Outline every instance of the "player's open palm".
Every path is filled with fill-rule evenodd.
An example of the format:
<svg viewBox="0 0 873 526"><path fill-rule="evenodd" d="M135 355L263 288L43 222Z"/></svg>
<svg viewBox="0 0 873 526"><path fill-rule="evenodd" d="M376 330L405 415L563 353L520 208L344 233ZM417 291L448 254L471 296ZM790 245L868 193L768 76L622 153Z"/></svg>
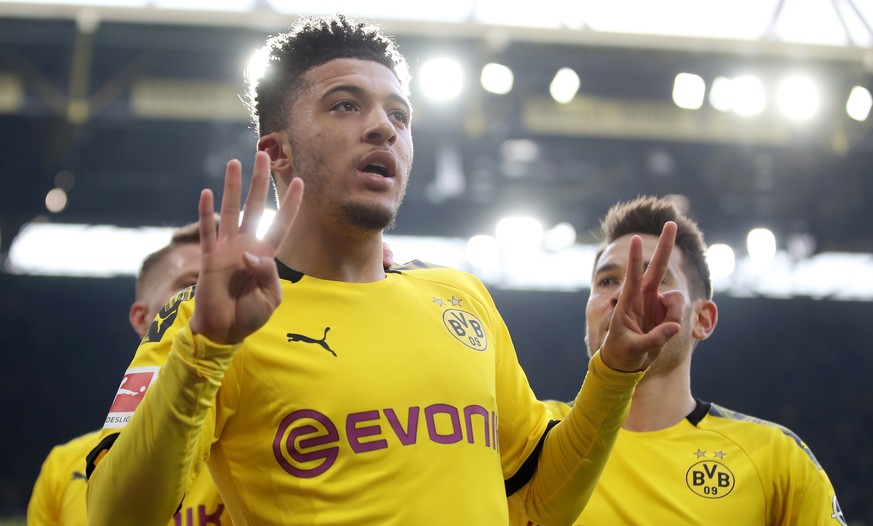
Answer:
<svg viewBox="0 0 873 526"><path fill-rule="evenodd" d="M249 191L242 212L242 222L240 222L241 168L239 161L230 161L227 166L218 234L215 229L213 197L211 191L205 190L200 194L199 213L202 262L196 289L195 308L190 323L191 330L221 344L239 343L267 321L281 301L281 288L274 260L278 247L288 232L299 208L304 186L300 179L294 179L289 186L269 230L261 240L257 236L258 224L262 216L269 186L269 156L263 152L257 152Z"/></svg>
<svg viewBox="0 0 873 526"><path fill-rule="evenodd" d="M679 331L685 299L680 291L659 291L667 271L670 257L675 241L677 226L674 222L666 222L654 253L646 268L642 256L642 243L639 236L633 236L630 244L626 277L613 314L602 352L603 360L612 368L625 371L636 371L644 369L655 359L669 339Z"/></svg>

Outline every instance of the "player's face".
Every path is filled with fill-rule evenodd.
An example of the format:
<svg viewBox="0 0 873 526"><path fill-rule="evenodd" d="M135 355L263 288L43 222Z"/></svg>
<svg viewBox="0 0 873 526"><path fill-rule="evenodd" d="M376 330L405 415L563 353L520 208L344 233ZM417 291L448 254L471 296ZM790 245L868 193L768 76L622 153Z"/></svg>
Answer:
<svg viewBox="0 0 873 526"><path fill-rule="evenodd" d="M411 108L399 82L391 70L373 61L342 58L314 67L305 74L306 86L293 104L287 134L294 174L305 181L304 211L315 213L341 225L369 231L381 231L392 224L405 193L413 158L413 147L410 124Z"/></svg>
<svg viewBox="0 0 873 526"><path fill-rule="evenodd" d="M184 243L175 247L159 262L157 267L150 273L151 280L144 288L142 301L147 305L146 320L151 321L169 299L173 297L176 293L188 287L196 284L199 275L201 256L199 243Z"/></svg>
<svg viewBox="0 0 873 526"><path fill-rule="evenodd" d="M590 295L586 307L586 340L589 356L598 350L605 340L611 318L624 283L627 266L631 235L626 235L607 246L600 257L593 272ZM671 339L647 372L647 377L673 368L684 360L692 348L695 340L691 336L693 307L687 306L683 315L680 332ZM661 291L678 290L684 294L686 298L690 298L688 282L682 268L683 256L680 250L674 249L671 254L666 274L660 288ZM646 266L653 255L658 242L658 237L651 235L641 235L643 260Z"/></svg>

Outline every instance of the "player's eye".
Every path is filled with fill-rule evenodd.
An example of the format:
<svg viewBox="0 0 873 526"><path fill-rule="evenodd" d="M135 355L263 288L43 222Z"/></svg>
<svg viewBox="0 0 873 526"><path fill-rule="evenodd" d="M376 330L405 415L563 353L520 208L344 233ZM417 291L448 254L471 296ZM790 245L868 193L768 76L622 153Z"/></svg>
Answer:
<svg viewBox="0 0 873 526"><path fill-rule="evenodd" d="M409 124L410 120L410 116L406 111L402 110L397 110L389 112L389 113L394 119L404 124Z"/></svg>
<svg viewBox="0 0 873 526"><path fill-rule="evenodd" d="M357 110L357 105L352 101L348 100L344 100L339 102L333 106L333 109L338 111L345 112L352 112Z"/></svg>

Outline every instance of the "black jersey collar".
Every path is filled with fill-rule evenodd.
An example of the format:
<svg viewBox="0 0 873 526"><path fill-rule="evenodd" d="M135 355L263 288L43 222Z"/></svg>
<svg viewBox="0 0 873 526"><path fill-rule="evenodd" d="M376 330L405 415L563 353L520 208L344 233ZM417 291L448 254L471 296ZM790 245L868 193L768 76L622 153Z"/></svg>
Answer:
<svg viewBox="0 0 873 526"><path fill-rule="evenodd" d="M290 268L277 259L274 259L275 263L277 267L279 278L285 280L292 282L290 283L295 283L301 280L303 276L303 273Z"/></svg>
<svg viewBox="0 0 873 526"><path fill-rule="evenodd" d="M711 403L703 401L699 399L695 398L696 405L692 412L687 415L686 418L692 425L697 426L700 422L709 412L712 405Z"/></svg>
<svg viewBox="0 0 873 526"><path fill-rule="evenodd" d="M301 280L304 274L287 266L277 259L274 259L278 272L279 277L284 280L290 281L291 283L295 283ZM390 268L384 272L388 273L402 274L401 269Z"/></svg>

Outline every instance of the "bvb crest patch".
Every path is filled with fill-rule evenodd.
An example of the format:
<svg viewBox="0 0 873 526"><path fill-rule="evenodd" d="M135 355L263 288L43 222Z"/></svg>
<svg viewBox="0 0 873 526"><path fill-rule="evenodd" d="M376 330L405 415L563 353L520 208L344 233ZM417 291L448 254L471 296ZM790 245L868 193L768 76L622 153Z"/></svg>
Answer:
<svg viewBox="0 0 873 526"><path fill-rule="evenodd" d="M728 467L718 460L700 460L691 466L686 473L686 481L688 488L697 495L705 498L714 499L722 498L731 493L735 486L736 482L735 476ZM716 458L723 458L723 452L721 457L716 452Z"/></svg>
<svg viewBox="0 0 873 526"><path fill-rule="evenodd" d="M453 337L468 347L479 352L486 350L488 343L484 325L476 316L464 310L451 308L444 311L442 318L445 326Z"/></svg>

